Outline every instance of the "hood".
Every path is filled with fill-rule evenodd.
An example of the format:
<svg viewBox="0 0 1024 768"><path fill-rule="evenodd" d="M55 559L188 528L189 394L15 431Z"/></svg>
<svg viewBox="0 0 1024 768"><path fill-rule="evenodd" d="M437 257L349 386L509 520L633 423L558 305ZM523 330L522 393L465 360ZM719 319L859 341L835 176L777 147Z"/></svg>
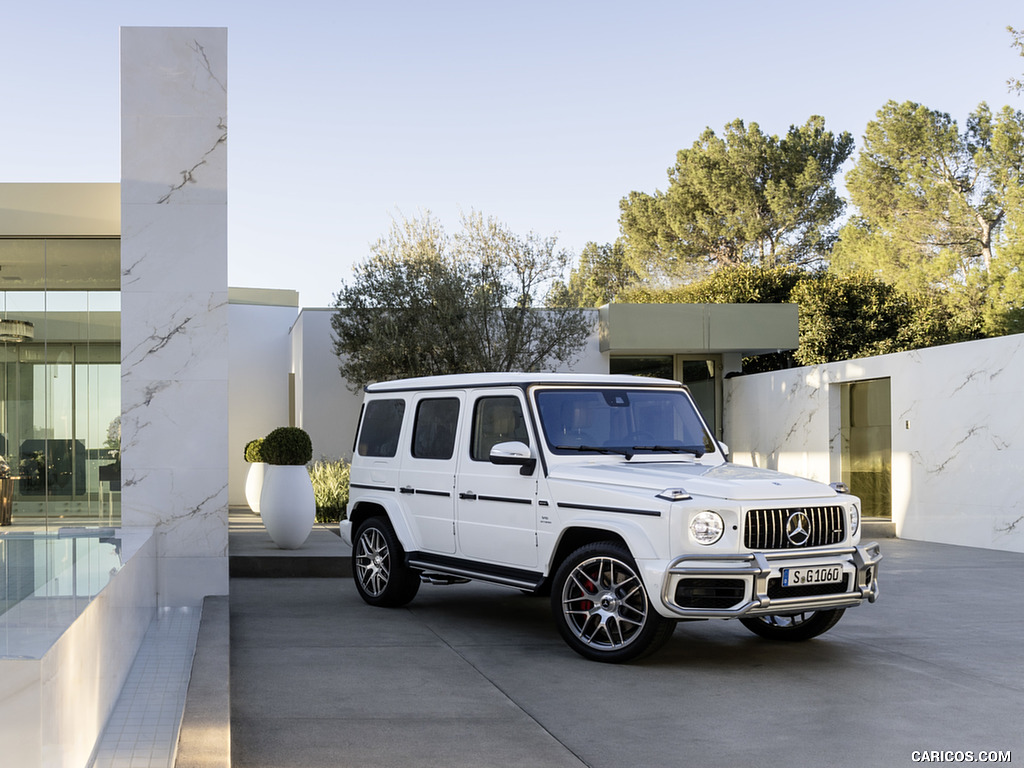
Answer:
<svg viewBox="0 0 1024 768"><path fill-rule="evenodd" d="M684 488L690 495L730 500L761 500L832 497L836 495L834 490L825 484L770 470L736 465L727 463L711 467L691 462L671 461L657 462L635 461L612 463L584 462L560 463L550 468L549 479L592 484L601 484L661 491L670 488Z"/></svg>

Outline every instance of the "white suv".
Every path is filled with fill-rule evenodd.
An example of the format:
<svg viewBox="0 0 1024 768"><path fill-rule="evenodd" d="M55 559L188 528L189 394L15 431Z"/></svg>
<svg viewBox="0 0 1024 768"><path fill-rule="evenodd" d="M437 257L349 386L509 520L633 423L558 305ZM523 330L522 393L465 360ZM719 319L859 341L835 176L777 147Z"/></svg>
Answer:
<svg viewBox="0 0 1024 768"><path fill-rule="evenodd" d="M805 640L827 631L849 607L877 598L878 544L859 545L859 500L837 488L772 471L729 464L684 387L675 381L623 376L508 373L428 377L368 385L351 466L349 513L339 526L343 539L352 547L355 586L367 604L398 607L413 599L422 581L439 584L479 580L549 595L556 625L569 646L589 659L620 663L651 652L666 641L679 620L738 618L751 631L771 639Z"/></svg>

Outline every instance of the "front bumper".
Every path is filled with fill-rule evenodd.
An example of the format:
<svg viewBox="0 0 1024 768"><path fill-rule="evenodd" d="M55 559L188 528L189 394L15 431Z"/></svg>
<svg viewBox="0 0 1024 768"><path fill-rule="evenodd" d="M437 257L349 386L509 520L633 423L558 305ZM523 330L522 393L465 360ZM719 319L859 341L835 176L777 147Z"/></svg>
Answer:
<svg viewBox="0 0 1024 768"><path fill-rule="evenodd" d="M874 602L879 594L877 575L879 562L882 558L878 543L873 543L846 548L776 552L729 556L705 554L687 555L677 558L670 563L664 574L661 598L665 608L677 617L694 619L731 618L792 614L825 609L853 607L865 601ZM809 567L841 565L844 576L842 591L830 591L831 587L820 587L807 591L780 589L781 567ZM690 605L680 604L679 594L691 596L701 589L720 596L707 599L687 599ZM721 585L735 584L722 591Z"/></svg>

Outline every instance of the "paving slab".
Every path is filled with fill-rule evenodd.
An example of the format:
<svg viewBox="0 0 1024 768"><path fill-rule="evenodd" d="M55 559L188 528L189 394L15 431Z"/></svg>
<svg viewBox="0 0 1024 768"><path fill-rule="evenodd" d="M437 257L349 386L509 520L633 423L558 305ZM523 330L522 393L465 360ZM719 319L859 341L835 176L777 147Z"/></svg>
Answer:
<svg viewBox="0 0 1024 768"><path fill-rule="evenodd" d="M371 608L360 601L350 579L231 579L231 639L232 765L236 767L458 766L588 766L595 768L707 766L911 766L915 751L1000 751L1024 761L1020 715L1024 710L1024 619L1019 594L1024 578L1024 555L892 539L883 542L882 595L877 604L851 609L827 635L805 643L770 642L750 634L736 621L681 623L665 648L650 658L627 665L602 665L579 658L557 637L547 600L488 585L423 586L411 605L398 609Z"/></svg>

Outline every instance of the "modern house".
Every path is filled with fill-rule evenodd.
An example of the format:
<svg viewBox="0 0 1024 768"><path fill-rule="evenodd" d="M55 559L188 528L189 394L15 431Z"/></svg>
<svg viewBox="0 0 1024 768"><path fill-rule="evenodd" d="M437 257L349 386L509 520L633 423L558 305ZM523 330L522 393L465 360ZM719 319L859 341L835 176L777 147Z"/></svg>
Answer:
<svg viewBox="0 0 1024 768"><path fill-rule="evenodd" d="M294 290L227 287L227 35L224 29L124 28L121 39L122 176L119 184L0 184L0 384L0 530L0 570L4 575L0 619L7 645L0 643L0 731L16 765L87 766L149 623L160 607L199 607L206 596L228 594L228 506L245 504L243 445L280 425L295 424L311 433L315 456L349 456L361 397L342 381L331 348L330 309L302 308ZM708 423L731 448L733 460L829 481L844 480L864 497L872 515L892 519L898 536L1024 552L1024 504L1014 490L1024 443L1024 337L1018 336L754 376L737 376L743 356L797 347L799 322L795 305L611 305L594 310L594 334L572 369L580 372L640 373L674 378L689 385ZM37 627L42 601L46 615L61 615L60 627Z"/></svg>

